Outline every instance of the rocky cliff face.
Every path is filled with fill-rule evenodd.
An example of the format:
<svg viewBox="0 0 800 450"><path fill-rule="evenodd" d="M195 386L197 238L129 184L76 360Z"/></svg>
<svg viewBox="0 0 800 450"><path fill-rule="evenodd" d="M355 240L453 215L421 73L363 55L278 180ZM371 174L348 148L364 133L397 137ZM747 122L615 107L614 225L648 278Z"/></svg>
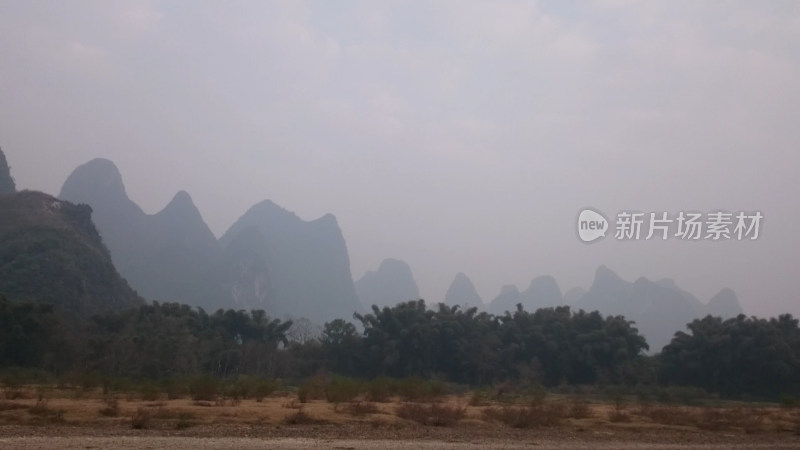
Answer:
<svg viewBox="0 0 800 450"><path fill-rule="evenodd" d="M409 265L403 261L389 258L382 261L377 270L368 272L355 283L355 288L362 305L370 309L373 304L380 307L389 306L394 306L398 303L413 300L418 300L420 296L418 288Z"/></svg>
<svg viewBox="0 0 800 450"><path fill-rule="evenodd" d="M118 273L91 219L91 207L84 205L75 205L42 193L27 191L0 196L0 292L12 299L29 299L53 304L70 314L85 318L97 313L120 310L141 304L142 300Z"/></svg>

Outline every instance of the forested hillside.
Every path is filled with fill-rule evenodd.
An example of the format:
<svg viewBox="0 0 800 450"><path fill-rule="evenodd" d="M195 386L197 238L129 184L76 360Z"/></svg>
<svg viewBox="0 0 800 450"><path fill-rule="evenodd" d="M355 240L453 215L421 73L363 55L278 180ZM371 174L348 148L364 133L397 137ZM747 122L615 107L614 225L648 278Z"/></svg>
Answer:
<svg viewBox="0 0 800 450"><path fill-rule="evenodd" d="M52 304L69 314L86 317L93 314L133 307L143 302L138 296L118 274L91 220L91 208L85 205L75 205L38 192L26 191L0 195L0 293L15 299L28 299Z"/></svg>

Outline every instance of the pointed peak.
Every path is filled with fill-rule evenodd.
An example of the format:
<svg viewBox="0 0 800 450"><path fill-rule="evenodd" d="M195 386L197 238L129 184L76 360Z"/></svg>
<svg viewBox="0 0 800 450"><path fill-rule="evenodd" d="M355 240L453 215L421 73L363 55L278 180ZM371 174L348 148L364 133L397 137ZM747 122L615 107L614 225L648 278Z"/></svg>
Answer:
<svg viewBox="0 0 800 450"><path fill-rule="evenodd" d="M625 282L618 274L610 269L606 265L601 265L596 269L593 285L598 285L602 286L621 284Z"/></svg>
<svg viewBox="0 0 800 450"><path fill-rule="evenodd" d="M733 299L738 299L736 294L734 290L730 288L726 287L720 290L714 297L717 297Z"/></svg>
<svg viewBox="0 0 800 450"><path fill-rule="evenodd" d="M451 286L456 285L462 285L466 286L467 285L472 286L473 284L470 279L465 273L461 272L460 272L455 275L455 276L452 282L451 281Z"/></svg>
<svg viewBox="0 0 800 450"><path fill-rule="evenodd" d="M192 197L185 191L182 190L177 193L170 202L158 215L168 215L172 214L185 215L191 214L193 216L199 216L199 211L193 201Z"/></svg>
<svg viewBox="0 0 800 450"><path fill-rule="evenodd" d="M378 271L391 270L399 268L400 269L409 269L410 267L406 262L398 259L392 258L386 258L379 264Z"/></svg>
<svg viewBox="0 0 800 450"><path fill-rule="evenodd" d="M515 285L508 284L502 286L500 294L502 296L512 294L517 296L520 292L517 286Z"/></svg>
<svg viewBox="0 0 800 450"><path fill-rule="evenodd" d="M373 305L386 306L392 306L401 301L415 300L420 298L419 290L409 265L403 261L391 258L387 258L382 261L376 271L369 271L362 278L355 282L356 293L363 304L369 306Z"/></svg>
<svg viewBox="0 0 800 450"><path fill-rule="evenodd" d="M721 316L725 318L735 317L743 313L741 305L735 292L731 289L726 287L722 289L710 299L707 305L709 311L712 315Z"/></svg>
<svg viewBox="0 0 800 450"><path fill-rule="evenodd" d="M556 280L553 276L547 275L543 275L532 279L529 285L528 290L534 289L540 286L554 286L552 285L559 286Z"/></svg>
<svg viewBox="0 0 800 450"><path fill-rule="evenodd" d="M463 272L459 272L455 277L445 294L445 303L449 305L456 305L483 306L483 300L477 292L472 282Z"/></svg>
<svg viewBox="0 0 800 450"><path fill-rule="evenodd" d="M600 265L596 270L595 274L595 278L606 279L610 278L615 279L621 279L616 273L604 265Z"/></svg>

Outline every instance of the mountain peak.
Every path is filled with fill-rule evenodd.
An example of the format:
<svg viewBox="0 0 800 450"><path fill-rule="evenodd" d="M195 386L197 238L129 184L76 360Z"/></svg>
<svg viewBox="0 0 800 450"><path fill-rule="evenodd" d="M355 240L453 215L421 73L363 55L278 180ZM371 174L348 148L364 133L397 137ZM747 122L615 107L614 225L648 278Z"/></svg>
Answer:
<svg viewBox="0 0 800 450"><path fill-rule="evenodd" d="M501 296L508 295L519 295L520 292L517 286L511 284L507 284L502 286L500 294Z"/></svg>
<svg viewBox="0 0 800 450"><path fill-rule="evenodd" d="M219 241L226 255L226 263L233 267L229 284L225 288L233 297L238 307L255 309L268 307L270 314L276 317L286 316L303 317L320 323L337 318L350 317L353 312L362 310L354 288L347 247L342 233L332 214L313 221L306 221L270 200L265 200L252 207L229 228Z"/></svg>
<svg viewBox="0 0 800 450"><path fill-rule="evenodd" d="M155 220L154 224L161 227L161 234L174 242L188 239L196 245L202 244L207 250L217 247L216 238L208 227L190 195L186 191L180 190L167 206L153 217Z"/></svg>
<svg viewBox="0 0 800 450"><path fill-rule="evenodd" d="M492 314L501 315L508 311L516 311L516 306L521 300L521 295L519 290L516 285L507 284L502 286L500 293L496 298L494 298L488 306L488 311L492 313Z"/></svg>
<svg viewBox="0 0 800 450"><path fill-rule="evenodd" d="M76 168L69 176L62 187L59 198L77 203L85 203L91 205L95 210L108 208L116 213L121 213L123 210L126 214L143 215L143 211L128 198L120 171L114 163L107 159L97 158Z"/></svg>
<svg viewBox="0 0 800 450"><path fill-rule="evenodd" d="M251 211L266 212L279 212L293 214L286 209L280 206L270 199L266 199L257 203L251 207Z"/></svg>
<svg viewBox="0 0 800 450"><path fill-rule="evenodd" d="M298 222L306 223L294 213L280 206L271 200L267 199L252 206L241 218L248 222L263 223L269 222L275 224L275 222L290 224L295 224Z"/></svg>
<svg viewBox="0 0 800 450"><path fill-rule="evenodd" d="M376 271L369 271L355 283L355 290L362 304L369 307L373 305L384 306L393 306L400 302L419 299L420 295L410 267L406 262L392 258L387 258L382 261Z"/></svg>
<svg viewBox="0 0 800 450"><path fill-rule="evenodd" d="M391 258L385 258L379 265L378 271L397 270L407 271L410 272L410 266L405 262L397 259Z"/></svg>
<svg viewBox="0 0 800 450"><path fill-rule="evenodd" d="M538 288L542 286L546 286L550 287L554 286L558 289L558 284L556 280L553 276L547 275L543 275L532 279L527 290L530 291Z"/></svg>
<svg viewBox="0 0 800 450"><path fill-rule="evenodd" d="M337 219L335 215L331 213L327 213L320 218L316 221L325 223L326 222L335 224L339 225Z"/></svg>
<svg viewBox="0 0 800 450"><path fill-rule="evenodd" d="M178 191L170 202L158 215L169 214L177 214L181 215L185 214L200 215L190 195L185 191Z"/></svg>
<svg viewBox="0 0 800 450"><path fill-rule="evenodd" d="M563 304L563 296L560 288L554 277L547 275L534 278L527 289L522 293L520 301L528 311L533 311L542 308L559 306Z"/></svg>
<svg viewBox="0 0 800 450"><path fill-rule="evenodd" d="M445 296L444 302L449 305L465 305L468 307L483 306L483 301L471 281L463 272L459 272L455 277L448 289Z"/></svg>
<svg viewBox="0 0 800 450"><path fill-rule="evenodd" d="M68 189L69 186L82 182L81 187L91 189L97 189L105 192L120 193L127 196L121 174L118 168L112 161L102 158L96 158L76 168L68 178L61 192Z"/></svg>
<svg viewBox="0 0 800 450"><path fill-rule="evenodd" d="M619 289L623 286L629 284L613 271L604 265L600 265L596 270L594 280L590 290L594 289L609 290L615 290Z"/></svg>
<svg viewBox="0 0 800 450"><path fill-rule="evenodd" d="M622 280L614 271L610 269L605 265L600 265L596 270L595 275L595 279L605 279Z"/></svg>
<svg viewBox="0 0 800 450"><path fill-rule="evenodd" d="M194 204L192 198L190 194L184 190L181 190L177 192L173 198L173 202L186 202Z"/></svg>
<svg viewBox="0 0 800 450"><path fill-rule="evenodd" d="M731 289L726 287L722 289L710 299L707 305L708 307L709 313L715 316L720 316L724 318L731 318L743 313L743 311L737 297L736 293Z"/></svg>

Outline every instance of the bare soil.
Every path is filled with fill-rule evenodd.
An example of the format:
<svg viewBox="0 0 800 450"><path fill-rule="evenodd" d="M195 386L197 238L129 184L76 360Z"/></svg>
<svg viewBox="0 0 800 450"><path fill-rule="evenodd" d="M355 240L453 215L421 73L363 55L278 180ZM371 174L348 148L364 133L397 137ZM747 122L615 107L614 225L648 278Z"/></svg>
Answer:
<svg viewBox="0 0 800 450"><path fill-rule="evenodd" d="M587 448L610 449L719 449L740 448L765 449L800 448L800 411L767 406L743 406L719 408L628 405L621 407L603 403L588 403L581 417L564 417L557 425L516 428L493 419L484 412L488 408L507 408L509 404L492 402L479 406L469 406L469 397L447 397L440 404L463 409L463 416L450 426L429 426L396 416L400 401L369 404L363 409L347 404L335 405L319 400L301 404L293 394L276 395L257 402L253 400L198 402L186 398L173 400L161 399L147 401L124 395L110 396L92 392L78 396L73 393L52 391L46 395L29 393L21 398L0 400L0 449L98 449L105 448L138 449L184 448L196 450L268 448L289 449L312 448L350 449L382 448L455 449L497 448L502 449L570 449ZM548 402L566 402L566 399L550 398Z"/></svg>

